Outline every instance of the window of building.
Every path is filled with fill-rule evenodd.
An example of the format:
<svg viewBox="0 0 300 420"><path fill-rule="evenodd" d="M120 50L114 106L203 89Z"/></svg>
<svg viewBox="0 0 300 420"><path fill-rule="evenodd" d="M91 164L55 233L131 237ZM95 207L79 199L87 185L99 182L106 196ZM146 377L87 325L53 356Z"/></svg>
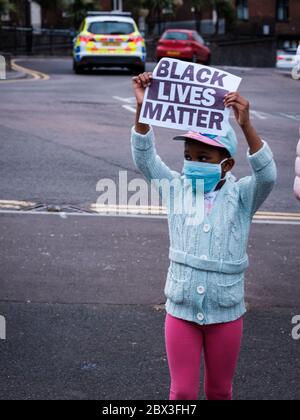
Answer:
<svg viewBox="0 0 300 420"><path fill-rule="evenodd" d="M236 6L237 10L237 16L239 20L249 20L249 9L248 0L237 0Z"/></svg>
<svg viewBox="0 0 300 420"><path fill-rule="evenodd" d="M287 21L289 18L289 0L277 0L277 20L280 21Z"/></svg>

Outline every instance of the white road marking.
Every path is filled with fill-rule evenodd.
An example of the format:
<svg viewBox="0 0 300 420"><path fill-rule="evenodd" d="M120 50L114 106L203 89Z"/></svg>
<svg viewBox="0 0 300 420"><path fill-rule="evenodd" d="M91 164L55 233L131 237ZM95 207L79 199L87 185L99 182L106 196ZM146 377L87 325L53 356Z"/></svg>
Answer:
<svg viewBox="0 0 300 420"><path fill-rule="evenodd" d="M281 225L300 225L300 221L284 221L268 220L264 220L254 219L253 222L255 224L264 224Z"/></svg>
<svg viewBox="0 0 300 420"><path fill-rule="evenodd" d="M221 66L219 67L225 70L238 71L245 71L247 72L252 71L255 69L253 68L242 67L226 66Z"/></svg>
<svg viewBox="0 0 300 420"><path fill-rule="evenodd" d="M298 115L292 115L284 113L280 113L281 116L289 119L294 120L299 122L300 120L300 116Z"/></svg>
<svg viewBox="0 0 300 420"><path fill-rule="evenodd" d="M58 216L63 219L66 219L70 217L107 217L130 218L143 219L164 220L168 220L166 215L137 214L133 214L125 213L120 214L92 213L78 213L56 212L38 211L11 210L0 210L0 218L2 214L27 215L39 215ZM258 224L281 225L296 225L300 226L300 218L293 220L279 220L265 219L254 218L253 224Z"/></svg>
<svg viewBox="0 0 300 420"><path fill-rule="evenodd" d="M136 108L130 105L123 105L122 107L127 110L133 113L136 113Z"/></svg>
<svg viewBox="0 0 300 420"><path fill-rule="evenodd" d="M35 203L24 201L6 200L0 200L0 209L13 209L17 210L22 208L31 207L35 206Z"/></svg>
<svg viewBox="0 0 300 420"><path fill-rule="evenodd" d="M252 110L250 111L251 115L252 115L257 118L261 120L266 120L268 118L268 114L265 113Z"/></svg>
<svg viewBox="0 0 300 420"><path fill-rule="evenodd" d="M119 101L131 104L135 103L135 99L134 97L126 98L120 97L118 96L114 96L113 99L115 99Z"/></svg>
<svg viewBox="0 0 300 420"><path fill-rule="evenodd" d="M122 105L123 108L132 113L136 112L135 102L135 98L133 97L125 98L117 96L115 96L112 98L122 103L126 103L126 105ZM277 114L272 114L260 111L252 110L250 112L253 117L260 120L265 121L269 119L274 118L275 118ZM300 121L300 115L292 115L284 113L279 113L277 115L283 118L286 118L291 120ZM232 113L230 116L231 119L235 119L234 115Z"/></svg>

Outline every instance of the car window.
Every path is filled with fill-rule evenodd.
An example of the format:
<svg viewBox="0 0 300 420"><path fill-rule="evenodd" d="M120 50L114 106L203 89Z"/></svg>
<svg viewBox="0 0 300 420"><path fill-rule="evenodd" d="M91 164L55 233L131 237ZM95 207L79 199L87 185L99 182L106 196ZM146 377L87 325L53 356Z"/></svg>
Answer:
<svg viewBox="0 0 300 420"><path fill-rule="evenodd" d="M284 50L280 50L279 49L278 54L283 55L295 55L297 52L297 50L293 49L286 49Z"/></svg>
<svg viewBox="0 0 300 420"><path fill-rule="evenodd" d="M168 40L189 40L189 35L187 33L177 32L168 32L164 34L163 39Z"/></svg>
<svg viewBox="0 0 300 420"><path fill-rule="evenodd" d="M90 24L89 29L88 29L90 33L97 35L128 35L136 31L133 24L129 22L111 21L103 21L101 22L94 22Z"/></svg>
<svg viewBox="0 0 300 420"><path fill-rule="evenodd" d="M193 33L194 40L201 44L205 44L205 41L204 40L198 33L194 32Z"/></svg>

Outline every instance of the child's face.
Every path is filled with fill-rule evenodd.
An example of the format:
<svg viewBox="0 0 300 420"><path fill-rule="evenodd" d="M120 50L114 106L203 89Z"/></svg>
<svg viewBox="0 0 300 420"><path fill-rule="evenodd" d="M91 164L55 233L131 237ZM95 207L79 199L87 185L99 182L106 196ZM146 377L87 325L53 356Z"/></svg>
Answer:
<svg viewBox="0 0 300 420"><path fill-rule="evenodd" d="M185 141L184 157L186 160L198 162L217 164L221 163L224 159L229 158L225 163L224 161L223 170L223 176L232 169L235 163L234 159L230 157L222 149L193 140L189 139Z"/></svg>

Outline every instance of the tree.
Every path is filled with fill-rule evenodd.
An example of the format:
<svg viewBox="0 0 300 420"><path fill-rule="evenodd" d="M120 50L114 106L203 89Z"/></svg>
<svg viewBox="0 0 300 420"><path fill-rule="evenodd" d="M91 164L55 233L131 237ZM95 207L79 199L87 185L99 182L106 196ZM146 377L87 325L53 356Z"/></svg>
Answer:
<svg viewBox="0 0 300 420"><path fill-rule="evenodd" d="M235 9L232 2L229 0L214 0L216 12L218 17L215 29L215 35L219 34L219 29L220 19L225 19L227 29L231 28L234 24L236 20L236 14Z"/></svg>
<svg viewBox="0 0 300 420"><path fill-rule="evenodd" d="M233 5L231 0L192 0L193 7L195 8L195 15L197 23L197 29L200 30L199 23L202 19L203 10L209 8L215 10L217 14L217 21L215 27L215 35L219 34L220 20L225 19L227 27L231 27L234 24L236 15L235 14L235 9Z"/></svg>
<svg viewBox="0 0 300 420"><path fill-rule="evenodd" d="M62 9L65 7L68 2L67 0L35 0L39 5L46 9Z"/></svg>
<svg viewBox="0 0 300 420"><path fill-rule="evenodd" d="M130 10L134 15L137 19L140 15L141 10L147 10L150 18L148 22L151 27L151 24L157 23L159 32L161 32L161 16L163 11L165 11L165 15L173 15L175 11L178 7L182 6L185 0L124 0L124 4L125 10Z"/></svg>
<svg viewBox="0 0 300 420"><path fill-rule="evenodd" d="M55 10L61 10L67 12L70 17L74 23L74 27L77 28L80 24L86 15L87 11L92 10L97 10L99 5L99 0L40 0L36 0L44 9Z"/></svg>
<svg viewBox="0 0 300 420"><path fill-rule="evenodd" d="M8 14L10 12L15 11L15 6L11 1L7 0L0 0L0 18L4 15Z"/></svg>
<svg viewBox="0 0 300 420"><path fill-rule="evenodd" d="M75 0L67 2L70 3L67 9L68 12L72 18L74 23L74 28L78 28L80 24L85 17L88 11L91 10L99 10L99 1L95 0Z"/></svg>
<svg viewBox="0 0 300 420"><path fill-rule="evenodd" d="M203 15L203 10L207 9L208 8L212 8L213 6L214 0L192 0L192 5L195 11L194 13L195 13L196 28L199 33L201 30L201 23Z"/></svg>
<svg viewBox="0 0 300 420"><path fill-rule="evenodd" d="M141 9L143 9L143 5L144 1L142 0L123 0L123 4L124 10L132 12L133 15L136 20L138 20L139 14Z"/></svg>
<svg viewBox="0 0 300 420"><path fill-rule="evenodd" d="M156 18L156 19L158 26L158 31L160 35L161 33L161 15L163 10L165 9L170 10L172 14L173 13L175 8L174 1L175 0L144 0L143 3L144 7L150 10L151 15Z"/></svg>

